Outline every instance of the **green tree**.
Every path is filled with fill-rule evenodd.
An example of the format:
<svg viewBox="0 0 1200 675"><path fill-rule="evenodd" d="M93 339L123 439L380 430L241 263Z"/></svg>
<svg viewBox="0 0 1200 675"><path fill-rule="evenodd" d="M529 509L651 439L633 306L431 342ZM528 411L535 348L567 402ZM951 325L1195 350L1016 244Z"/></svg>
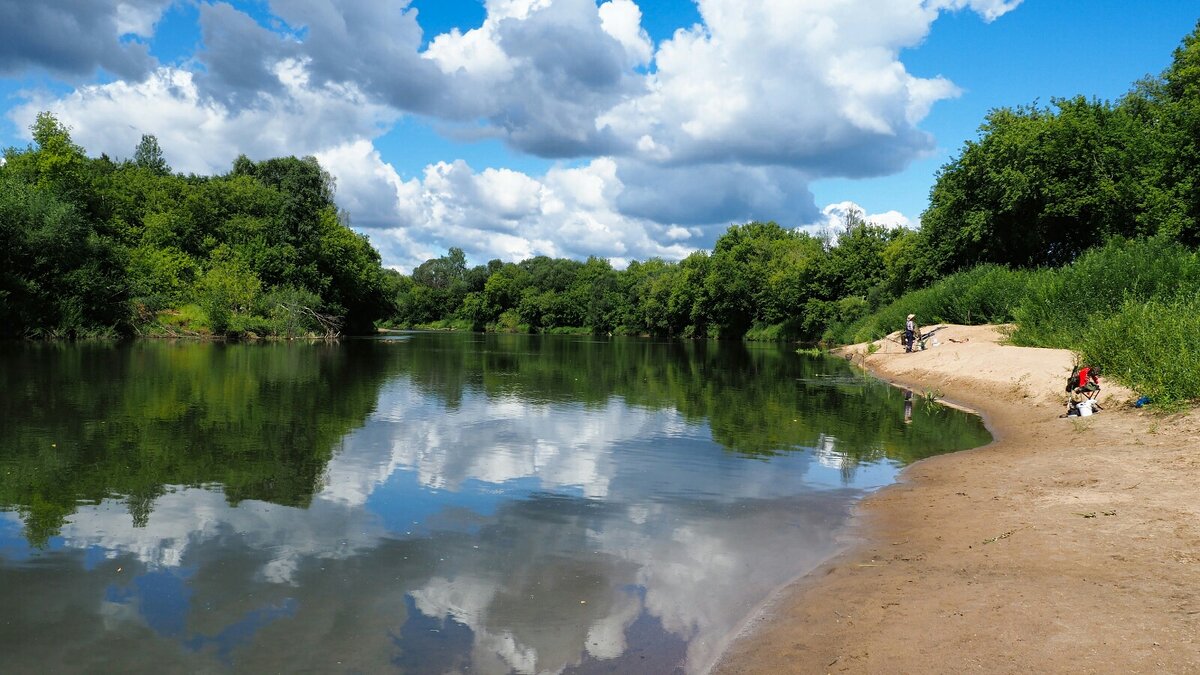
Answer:
<svg viewBox="0 0 1200 675"><path fill-rule="evenodd" d="M391 314L395 310L386 292L386 284L379 254L370 244L366 236L353 231L340 220L331 207L320 211L316 266L319 272L328 282L321 295L336 313L344 315L345 329L354 334L373 332L375 322Z"/></svg>
<svg viewBox="0 0 1200 675"><path fill-rule="evenodd" d="M253 306L261 289L261 282L245 262L232 256L228 249L221 248L214 255L215 263L204 273L197 286L197 301L207 314L212 328L215 332L222 333L230 329L232 320L236 315L247 313Z"/></svg>
<svg viewBox="0 0 1200 675"><path fill-rule="evenodd" d="M585 327L596 333L603 334L610 333L616 325L621 298L618 289L618 276L607 259L591 256L578 270L574 280L565 293L568 303L571 307L571 323L564 325Z"/></svg>
<svg viewBox="0 0 1200 675"><path fill-rule="evenodd" d="M922 217L922 246L926 251L918 266L936 269L939 276L985 262L1019 267L1057 266L1070 262L1083 251L1116 236L1146 236L1163 230L1163 217L1177 223L1160 187L1161 143L1151 140L1156 131L1143 120L1149 108L1130 99L1117 106L1078 97L1053 101L1053 108L1027 107L990 111L978 141L968 142L959 156L940 170L926 211ZM1155 217L1146 218L1148 205Z"/></svg>
<svg viewBox="0 0 1200 675"><path fill-rule="evenodd" d="M899 231L865 221L860 217L848 218L845 230L839 234L836 246L830 247L827 254L819 264L815 273L821 286L815 295L825 300L833 301L846 297L855 297L865 300L871 292L883 284L886 271L883 253L892 240L900 236Z"/></svg>
<svg viewBox="0 0 1200 675"><path fill-rule="evenodd" d="M1139 110L1144 128L1156 133L1161 139L1160 148L1167 151L1157 156L1168 158L1160 179L1171 189L1167 202L1179 201L1187 217L1179 217L1168 206L1168 213L1173 216L1164 225L1167 234L1192 245L1200 244L1200 177L1200 119L1200 20L1194 30L1184 37L1180 45L1174 52L1172 62L1158 81L1142 90L1150 103Z"/></svg>
<svg viewBox="0 0 1200 675"><path fill-rule="evenodd" d="M667 278L673 266L659 258L653 258L644 262L632 261L623 273L619 275L619 283L623 296L620 303L620 323L623 332L634 334L669 335L673 333L668 326L669 318L667 307L669 300L670 284Z"/></svg>
<svg viewBox="0 0 1200 675"><path fill-rule="evenodd" d="M128 290L123 252L92 214L95 198L88 162L81 149L71 141L68 130L48 113L42 113L32 127L37 147L21 151L7 150L0 171L0 336L60 336L71 337L95 332L126 331L129 325Z"/></svg>
<svg viewBox="0 0 1200 675"><path fill-rule="evenodd" d="M797 234L796 236L775 241L772 246L772 254L767 264L766 275L760 297L760 306L757 317L759 321L769 324L794 323L803 317L806 299L819 292L821 270L827 255L821 240L808 234ZM795 334L795 329L789 329L788 333Z"/></svg>
<svg viewBox="0 0 1200 675"><path fill-rule="evenodd" d="M530 276L526 269L515 264L505 264L493 271L485 283L483 291L483 304L482 311L486 324L495 321L503 312L517 308L522 292L530 283Z"/></svg>
<svg viewBox="0 0 1200 675"><path fill-rule="evenodd" d="M718 327L722 337L741 337L755 320L761 320L765 285L769 276L768 267L777 242L794 239L797 235L773 222L753 222L743 225L732 225L716 242L705 280L707 314Z"/></svg>
<svg viewBox="0 0 1200 675"><path fill-rule="evenodd" d="M170 170L156 137L152 135L143 134L136 148L133 161L135 165L156 175L170 175Z"/></svg>
<svg viewBox="0 0 1200 675"><path fill-rule="evenodd" d="M354 233L333 203L333 180L313 158L284 157L256 163L240 156L229 175L209 177L171 175L154 136L143 135L132 161L116 163L103 156L90 160L51 113L41 113L31 128L35 143L24 150L8 149L0 169L0 264L0 319L5 320L0 335L71 335L131 331L134 323L153 324L192 299L204 305L218 331L240 331L251 324L257 333L294 325L277 314L281 303L331 315L350 332L371 332L375 320L391 314L398 284L383 272L378 254L364 236ZM260 305L254 297L274 293L297 301Z"/></svg>

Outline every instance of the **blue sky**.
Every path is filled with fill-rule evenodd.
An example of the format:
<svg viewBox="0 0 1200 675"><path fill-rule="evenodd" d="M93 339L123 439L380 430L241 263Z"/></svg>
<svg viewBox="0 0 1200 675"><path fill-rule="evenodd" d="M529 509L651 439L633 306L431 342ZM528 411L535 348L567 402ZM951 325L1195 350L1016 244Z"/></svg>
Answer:
<svg viewBox="0 0 1200 675"><path fill-rule="evenodd" d="M1082 95L1103 100L1115 100L1127 93L1135 80L1159 73L1170 64L1172 52L1200 18L1200 6L1181 0L1130 3L1117 0L1090 0L1086 3L1045 0L1026 0L1018 8L989 25L968 12L940 16L926 42L900 57L916 75L944 74L964 90L960 98L939 103L920 126L936 136L938 151L895 176L867 181L826 180L816 186L817 198L830 202L849 199L874 212L894 209L917 217L926 206L937 169L952 159L965 141L974 138L987 110Z"/></svg>
<svg viewBox="0 0 1200 675"><path fill-rule="evenodd" d="M39 110L53 110L89 153L128 157L142 132L155 134L176 171L223 173L240 152L255 158L313 154L337 177L339 205L382 252L386 264L405 270L451 246L463 247L472 262L539 255L608 257L618 265L656 255L673 260L710 245L730 223L759 219L815 229L830 225L853 204L881 223L913 226L924 208L935 173L971 137L989 109L1075 95L1111 99L1122 96L1136 78L1160 72L1200 16L1194 3L1025 0L798 0L788 3L748 0L108 0L69 4L0 0L0 145L25 145L28 125Z"/></svg>

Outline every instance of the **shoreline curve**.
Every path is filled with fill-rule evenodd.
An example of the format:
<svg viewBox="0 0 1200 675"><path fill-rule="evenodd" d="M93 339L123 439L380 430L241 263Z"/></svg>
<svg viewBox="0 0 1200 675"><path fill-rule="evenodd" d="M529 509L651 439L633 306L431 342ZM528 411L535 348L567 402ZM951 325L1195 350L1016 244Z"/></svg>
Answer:
<svg viewBox="0 0 1200 675"><path fill-rule="evenodd" d="M1004 326L943 326L936 347L908 355L885 338L873 352L861 344L838 352L887 381L933 392L980 413L994 440L985 446L921 460L904 469L898 482L872 494L857 506L851 532L856 543L771 596L731 642L709 672L720 674L772 673L1013 672L1200 672L1200 506L1195 487L1200 481L1200 414L1159 415L1129 407L1133 392L1105 384L1102 415L1062 420L1062 382L1073 364L1070 351L1004 345Z"/></svg>

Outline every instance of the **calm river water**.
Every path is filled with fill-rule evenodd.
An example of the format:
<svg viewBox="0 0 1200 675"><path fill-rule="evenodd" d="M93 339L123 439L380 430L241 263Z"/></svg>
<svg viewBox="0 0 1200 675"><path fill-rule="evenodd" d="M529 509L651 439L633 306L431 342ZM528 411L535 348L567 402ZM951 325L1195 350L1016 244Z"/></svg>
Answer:
<svg viewBox="0 0 1200 675"><path fill-rule="evenodd" d="M708 666L743 619L776 588L834 553L855 500L892 480L901 465L927 455L981 445L990 439L978 418L916 400L906 424L904 393L855 373L841 360L799 356L782 347L720 343L494 335L409 334L378 340L254 345L142 342L126 345L0 344L0 672L243 672L572 673L694 673Z"/></svg>

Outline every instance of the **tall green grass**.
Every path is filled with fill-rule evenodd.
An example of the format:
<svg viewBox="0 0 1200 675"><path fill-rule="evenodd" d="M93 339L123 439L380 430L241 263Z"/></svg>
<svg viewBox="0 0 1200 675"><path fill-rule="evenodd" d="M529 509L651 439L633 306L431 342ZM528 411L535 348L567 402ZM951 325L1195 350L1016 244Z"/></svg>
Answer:
<svg viewBox="0 0 1200 675"><path fill-rule="evenodd" d="M788 322L774 324L763 324L757 323L751 326L751 327L742 338L747 341L769 341L773 342L791 340L795 339L798 332L797 327Z"/></svg>
<svg viewBox="0 0 1200 675"><path fill-rule="evenodd" d="M991 323L1007 323L1013 321L1013 310L1023 299L1032 280L1047 273L1042 271L1011 270L997 265L984 265L945 278L929 287L908 293L876 312L848 325L833 327L825 336L826 342L853 343L877 339L903 327L908 313L916 314L918 323L925 325L937 323L976 324Z"/></svg>
<svg viewBox="0 0 1200 675"><path fill-rule="evenodd" d="M1151 240L1116 241L1084 253L1071 265L1032 278L1024 298L1015 308L1013 314L1018 327L1011 337L1017 345L1063 348L1075 348L1084 329L1121 311L1130 303L1144 303L1154 299L1172 299L1180 293L1195 293L1200 287L1200 260L1195 253L1176 243Z"/></svg>
<svg viewBox="0 0 1200 675"><path fill-rule="evenodd" d="M1200 332L1200 296L1194 287L1190 296L1144 302L1127 298L1112 315L1096 319L1082 331L1075 347L1085 362L1099 365L1108 376L1159 403L1168 405L1200 400L1200 350L1196 347Z"/></svg>

